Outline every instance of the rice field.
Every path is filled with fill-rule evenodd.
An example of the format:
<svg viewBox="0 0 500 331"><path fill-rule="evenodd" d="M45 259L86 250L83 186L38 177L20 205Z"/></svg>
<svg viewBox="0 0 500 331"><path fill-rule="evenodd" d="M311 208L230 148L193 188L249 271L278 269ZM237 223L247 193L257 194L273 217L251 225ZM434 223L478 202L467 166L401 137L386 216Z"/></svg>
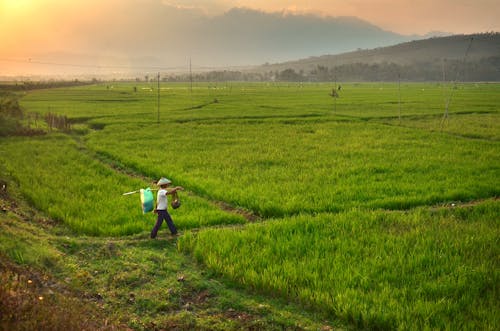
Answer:
<svg viewBox="0 0 500 331"><path fill-rule="evenodd" d="M473 209L428 211L420 208L410 212L352 211L335 214L325 213L313 216L305 215L270 221L264 224L251 224L243 229L205 230L195 235L187 234L181 242L181 248L224 277L257 291L279 295L308 307L314 307L329 316L335 316L361 329L437 329L464 330L495 329L499 322L498 281L498 247L499 235L498 226L499 204L490 202Z"/></svg>
<svg viewBox="0 0 500 331"><path fill-rule="evenodd" d="M354 328L415 330L428 329L494 330L499 323L499 263L500 121L500 90L498 84L463 84L455 88L441 84L343 84L339 99L329 96L334 84L237 83L195 84L192 90L185 84L161 84L159 112L156 84L132 83L108 83L82 87L33 91L20 99L25 111L43 114L49 112L67 116L72 122L73 134L52 133L44 137L12 138L0 140L0 170L18 186L33 205L82 235L121 236L150 231L154 216L141 214L138 198L120 194L152 185L150 180L164 175L188 190L181 195L182 207L171 214L182 233L177 248L225 279L245 289L289 300L330 320L340 320ZM235 209L258 216L259 222L249 222ZM450 100L448 117L444 117L445 105ZM231 206L231 211L219 209L220 204Z"/></svg>
<svg viewBox="0 0 500 331"><path fill-rule="evenodd" d="M6 140L0 143L0 153L10 156L2 162L2 173L7 174L21 190L25 196L36 208L45 212L52 218L67 224L75 233L96 236L119 236L135 234L152 229L157 216L152 213L143 215L138 194L123 196L123 193L148 187L155 188L153 183L141 178L133 178L117 171L95 158L71 138L60 134L56 134L39 138ZM185 229L221 224L244 223L243 217L225 213L206 200L193 196L183 196L182 203L187 207L172 212L172 217L180 219L176 222Z"/></svg>

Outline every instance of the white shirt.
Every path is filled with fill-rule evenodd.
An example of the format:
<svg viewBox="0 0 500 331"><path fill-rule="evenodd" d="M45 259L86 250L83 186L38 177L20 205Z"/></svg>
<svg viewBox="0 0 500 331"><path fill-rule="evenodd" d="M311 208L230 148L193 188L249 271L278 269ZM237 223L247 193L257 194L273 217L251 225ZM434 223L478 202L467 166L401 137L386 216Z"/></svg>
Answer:
<svg viewBox="0 0 500 331"><path fill-rule="evenodd" d="M157 210L167 210L167 206L168 202L167 197L167 190L165 189L160 189L157 194Z"/></svg>

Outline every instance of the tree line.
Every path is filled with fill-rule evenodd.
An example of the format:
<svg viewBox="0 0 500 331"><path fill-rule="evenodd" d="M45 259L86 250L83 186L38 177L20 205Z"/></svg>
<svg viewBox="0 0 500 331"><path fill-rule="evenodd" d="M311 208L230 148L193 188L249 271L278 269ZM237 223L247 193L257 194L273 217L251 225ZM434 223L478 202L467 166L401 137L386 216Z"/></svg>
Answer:
<svg viewBox="0 0 500 331"><path fill-rule="evenodd" d="M214 71L202 73L164 76L162 80L168 82L182 82L190 80L200 82L249 81L269 81L302 82L349 81L363 82L396 81L400 80L420 82L429 81L500 81L500 56L493 56L478 60L470 61L441 59L432 61L423 61L405 65L386 62L370 64L364 63L347 64L331 67L317 65L308 71L289 68L280 71L256 72L232 71L228 70Z"/></svg>
<svg viewBox="0 0 500 331"><path fill-rule="evenodd" d="M71 87L85 85L94 84L99 81L95 78L89 81L82 81L77 79L68 81L60 80L34 81L9 82L0 83L0 91L27 91L31 90L52 88L67 87Z"/></svg>
<svg viewBox="0 0 500 331"><path fill-rule="evenodd" d="M43 115L43 116L37 113L26 113L19 104L19 95L14 93L0 90L0 136L27 136L42 135L46 133L45 127L49 131L57 130L67 132L71 131L71 122L67 116L54 114L49 112ZM40 124L45 121L45 125Z"/></svg>

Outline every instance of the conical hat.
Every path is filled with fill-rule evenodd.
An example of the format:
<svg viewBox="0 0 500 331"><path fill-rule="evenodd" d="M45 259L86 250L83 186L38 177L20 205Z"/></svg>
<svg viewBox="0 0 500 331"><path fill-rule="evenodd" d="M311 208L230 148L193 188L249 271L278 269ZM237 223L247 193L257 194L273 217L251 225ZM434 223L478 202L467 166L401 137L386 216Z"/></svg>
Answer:
<svg viewBox="0 0 500 331"><path fill-rule="evenodd" d="M162 177L159 181L158 179L157 185L159 186L173 183L168 179L164 177Z"/></svg>

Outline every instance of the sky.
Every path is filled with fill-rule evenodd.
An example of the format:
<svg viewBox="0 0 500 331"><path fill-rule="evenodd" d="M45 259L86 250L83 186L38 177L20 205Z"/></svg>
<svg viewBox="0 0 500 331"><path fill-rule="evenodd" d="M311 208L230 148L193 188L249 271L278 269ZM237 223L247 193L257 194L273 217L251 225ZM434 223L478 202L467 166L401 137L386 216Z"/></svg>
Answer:
<svg viewBox="0 0 500 331"><path fill-rule="evenodd" d="M471 33L495 30L500 31L499 15L500 11L500 1L494 0L294 0L259 0L249 1L239 0L237 1L218 1L222 7L234 5L269 11L276 11L285 10L301 12L311 12L323 15L340 16L354 16L368 21L384 29L403 34L425 34L431 31L443 31L455 33ZM205 4L211 1L186 1L192 4Z"/></svg>
<svg viewBox="0 0 500 331"><path fill-rule="evenodd" d="M150 21L147 27L140 29L141 34L155 34L155 20L165 20L182 25L188 20L198 20L200 15L213 16L220 15L234 7L242 7L267 12L278 12L290 14L312 14L325 17L355 16L388 31L406 35L423 35L435 31L460 34L494 31L500 31L500 1L494 0L294 0L130 0L0 0L0 59L28 58L41 53L77 51L91 53L99 50L93 40L101 38L109 26L120 26L123 33L119 38L141 38L134 26L135 19L143 25ZM173 27L168 31L161 32L167 34L180 33ZM176 21L176 14L181 12L183 21Z"/></svg>

